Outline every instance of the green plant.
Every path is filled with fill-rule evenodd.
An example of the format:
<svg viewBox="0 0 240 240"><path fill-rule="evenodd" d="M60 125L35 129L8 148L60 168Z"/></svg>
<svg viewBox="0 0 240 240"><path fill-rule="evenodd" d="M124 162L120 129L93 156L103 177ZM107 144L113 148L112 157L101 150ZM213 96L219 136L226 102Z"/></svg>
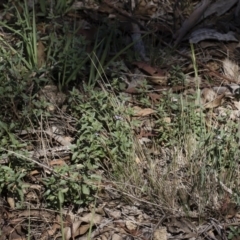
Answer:
<svg viewBox="0 0 240 240"><path fill-rule="evenodd" d="M25 0L23 5L20 4L19 6L23 11L23 16L20 12L18 7L14 5L14 9L17 16L17 22L12 26L8 24L5 22L0 22L0 25L13 33L17 36L22 40L18 42L17 47L19 49L15 49L5 42L4 43L8 45L14 53L18 56L21 61L23 65L24 68L25 66L28 70L32 70L37 68L37 34L35 18L35 11L33 6L32 15L30 17L27 1Z"/></svg>
<svg viewBox="0 0 240 240"><path fill-rule="evenodd" d="M184 85L185 76L180 66L172 66L170 72L171 77L170 77L169 81L171 85L175 86Z"/></svg>
<svg viewBox="0 0 240 240"><path fill-rule="evenodd" d="M43 74L43 69L38 69L38 55L37 48L38 34L35 19L36 17L34 8L30 11L27 4L27 0L22 3L18 3L17 6L13 4L11 10L16 14L16 22L13 24L5 21L0 23L1 26L7 31L11 33L11 37L15 40L10 40L6 41L6 39L0 38L1 45L0 49L1 59L1 69L2 73L0 77L0 88L2 109L12 109L12 111L5 111L10 116L4 115L7 117L20 120L23 115L21 110L31 109L30 105L35 96L31 96L35 89L34 86L40 86L48 80L44 77L40 77L40 75L46 76L46 73Z"/></svg>
<svg viewBox="0 0 240 240"><path fill-rule="evenodd" d="M56 33L51 33L47 40L48 44L47 53L47 61L50 65L54 66L52 70L51 69L53 80L55 80L58 84L59 89L63 89L65 87L69 86L70 83L73 83L78 80L78 77L83 77L79 72L85 72L85 65L88 60L86 52L86 42L81 36L77 36L73 33L69 32L68 26L63 27L63 35L56 37Z"/></svg>
<svg viewBox="0 0 240 240"><path fill-rule="evenodd" d="M100 163L113 166L118 166L123 164L128 160L132 153L131 127L124 117L124 106L121 106L120 101L117 104L115 97L105 91L97 91L85 86L86 90L85 92L81 94L75 89L71 92L71 96L69 102L72 107L72 113L78 120L78 134L73 156L72 160L77 163L81 163L85 165L100 164Z"/></svg>
<svg viewBox="0 0 240 240"><path fill-rule="evenodd" d="M35 8L33 4L31 11L26 1L22 4L18 4L18 6L13 5L13 10L16 14L17 22L11 25L6 22L1 22L0 25L12 33L18 38L18 42L14 47L0 37L0 40L4 47L0 48L4 56L2 60L6 66L10 65L10 75L17 74L18 79L27 78L29 83L29 76L34 71L39 74L35 77L37 78L31 77L39 86L48 79L39 78L39 75L45 76L52 71L52 78L57 80L59 88L61 89L76 79L78 73L87 60L85 50L86 45L81 37L76 37L75 32L71 33L68 26L64 26L62 35L57 36L55 31L50 33L49 37L45 37L43 41L48 44L46 50L47 54L46 61L48 67L44 66L45 70L43 75L39 69L37 44L40 37L37 32ZM66 7L67 1L57 1L57 9L62 12ZM13 52L10 56L6 50L7 47ZM42 6L44 2L40 1L40 5ZM12 60L16 59L17 64ZM15 57L12 57L13 53Z"/></svg>
<svg viewBox="0 0 240 240"><path fill-rule="evenodd" d="M30 169L32 168L32 163L22 161L22 158L16 156L19 155L26 156L27 154L24 148L26 144L20 142L13 133L13 132L16 127L17 126L13 123L8 124L1 121L0 124L0 135L1 139L0 146L0 151L2 159L8 159L8 165L0 164L0 176L1 174L0 183L0 193L5 190L10 195L17 198L23 202L24 198L24 190L29 187L29 184L25 183L25 177Z"/></svg>
<svg viewBox="0 0 240 240"><path fill-rule="evenodd" d="M78 30L75 24L73 29L70 28L69 25L65 25L62 29L63 33L56 38L56 33L51 33L49 37L46 41L48 42L47 57L47 61L50 65L54 66L52 70L52 75L54 79L58 84L59 88L62 89L70 84L76 83L80 78L84 79L87 70L89 69L90 74L89 75L88 85L92 87L96 85L97 82L102 76L109 65L129 48L133 45L131 44L129 45L115 54L113 58L109 58L109 52L113 49L110 49L111 43L118 33L114 30L114 26L107 28L103 24L96 33L96 37L94 43L93 51L89 54L86 53L87 44L89 44L81 35L77 34Z"/></svg>
<svg viewBox="0 0 240 240"><path fill-rule="evenodd" d="M53 0L49 1L41 0L39 1L39 5L41 12L36 15L40 16L44 16L50 18L50 19L57 18L57 17L65 15L71 8L71 6L74 1L60 0Z"/></svg>
<svg viewBox="0 0 240 240"><path fill-rule="evenodd" d="M230 240L234 238L235 237L239 237L240 235L240 228L238 227L230 226L229 228L228 239Z"/></svg>
<svg viewBox="0 0 240 240"><path fill-rule="evenodd" d="M30 186L28 185L30 184L26 184L24 180L25 175L26 177L27 172L22 170L20 171L18 171L19 169L15 167L13 168L14 167L2 166L1 164L0 168L0 172L1 176L0 181L0 194L5 188L8 192L8 195L12 195L12 196L17 198L21 200L22 203L24 200L24 189Z"/></svg>
<svg viewBox="0 0 240 240"><path fill-rule="evenodd" d="M92 194L96 191L98 183L101 177L90 172L94 169L94 166L88 166L72 164L71 166L67 166L67 165L55 168L56 174L45 178L43 180L46 190L43 196L47 200L47 204L55 208L59 208L59 204L75 204L79 205L82 204L86 204L90 202L94 199Z"/></svg>

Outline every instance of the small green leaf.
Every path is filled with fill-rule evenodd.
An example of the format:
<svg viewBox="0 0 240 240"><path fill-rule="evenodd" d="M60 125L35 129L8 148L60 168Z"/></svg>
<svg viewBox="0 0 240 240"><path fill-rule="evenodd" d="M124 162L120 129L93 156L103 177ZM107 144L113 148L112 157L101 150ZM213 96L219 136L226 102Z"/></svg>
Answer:
<svg viewBox="0 0 240 240"><path fill-rule="evenodd" d="M89 187L87 185L83 184L82 187L82 193L86 195L89 195L90 193Z"/></svg>
<svg viewBox="0 0 240 240"><path fill-rule="evenodd" d="M75 160L76 159L78 155L78 151L75 151L72 156L72 160Z"/></svg>

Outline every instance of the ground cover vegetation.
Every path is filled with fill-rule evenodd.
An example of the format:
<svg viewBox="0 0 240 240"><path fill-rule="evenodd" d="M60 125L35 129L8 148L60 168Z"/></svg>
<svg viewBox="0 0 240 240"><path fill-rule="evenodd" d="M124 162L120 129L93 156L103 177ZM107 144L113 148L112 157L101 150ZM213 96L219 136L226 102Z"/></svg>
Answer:
<svg viewBox="0 0 240 240"><path fill-rule="evenodd" d="M28 1L4 1L0 6L0 66L1 70L0 79L0 153L0 239L196 239L240 239L239 206L240 202L239 183L240 130L239 119L240 114L239 95L238 38L231 33L239 28L232 15L238 16L237 1L226 4L222 1L160 1L65 1Z"/></svg>

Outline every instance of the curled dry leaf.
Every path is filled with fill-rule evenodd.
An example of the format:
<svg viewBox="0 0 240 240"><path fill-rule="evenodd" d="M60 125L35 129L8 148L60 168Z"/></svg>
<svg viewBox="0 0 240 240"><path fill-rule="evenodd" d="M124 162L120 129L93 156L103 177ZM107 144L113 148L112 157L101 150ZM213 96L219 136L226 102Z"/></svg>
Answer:
<svg viewBox="0 0 240 240"><path fill-rule="evenodd" d="M159 102L160 98L161 100L161 95L154 93L149 93L148 95L153 102L155 103Z"/></svg>
<svg viewBox="0 0 240 240"><path fill-rule="evenodd" d="M141 145L146 144L152 141L151 140L151 139L145 137L141 137L143 138L139 139L139 142Z"/></svg>
<svg viewBox="0 0 240 240"><path fill-rule="evenodd" d="M149 115L155 113L156 111L150 108L147 108L143 109L139 107L136 106L133 108L134 112L134 116L139 117L141 117Z"/></svg>
<svg viewBox="0 0 240 240"><path fill-rule="evenodd" d="M94 224L100 224L101 220L102 220L102 216L98 214L95 214L89 213L79 219L81 220L81 221L89 223L90 222Z"/></svg>
<svg viewBox="0 0 240 240"><path fill-rule="evenodd" d="M205 104L204 107L205 109L214 108L215 108L221 105L223 101L223 99L225 95L226 94L221 94L223 95L220 95L217 97L212 101Z"/></svg>
<svg viewBox="0 0 240 240"><path fill-rule="evenodd" d="M167 85L168 76L167 75L162 69L155 67L150 66L148 63L142 62L133 62L133 65L137 66L137 67L148 75L146 79L156 84L163 85Z"/></svg>
<svg viewBox="0 0 240 240"><path fill-rule="evenodd" d="M202 101L205 105L205 103L213 101L215 99L217 95L215 91L209 88L204 88L201 92Z"/></svg>
<svg viewBox="0 0 240 240"><path fill-rule="evenodd" d="M191 43L195 43L195 44L205 40L214 40L223 41L227 42L232 41L238 42L238 40L235 36L233 32L229 31L231 32L225 33L221 33L214 29L202 28L200 29L198 29L192 32L189 38L189 42Z"/></svg>
<svg viewBox="0 0 240 240"><path fill-rule="evenodd" d="M35 201L39 202L39 197L35 191L30 191L25 194L25 198L27 202Z"/></svg>
<svg viewBox="0 0 240 240"><path fill-rule="evenodd" d="M55 165L59 166L62 166L67 165L65 161L61 159L56 159L50 162L50 166L57 166Z"/></svg>
<svg viewBox="0 0 240 240"><path fill-rule="evenodd" d="M60 230L60 224L56 223L54 223L51 227L51 229L47 230L44 232L43 233L41 237L41 239L48 239L49 236L53 236L56 232L59 228Z"/></svg>
<svg viewBox="0 0 240 240"><path fill-rule="evenodd" d="M216 236L212 230L210 230L206 232L207 236L211 238L209 239L217 240Z"/></svg>
<svg viewBox="0 0 240 240"><path fill-rule="evenodd" d="M204 105L205 103L204 108L214 108L219 107L222 103L224 96L225 98L225 93L221 94L222 95L217 95L217 94L213 89L209 88L204 88L201 93L201 101Z"/></svg>
<svg viewBox="0 0 240 240"><path fill-rule="evenodd" d="M27 217L31 216L32 217L37 217L35 218L39 217L40 218L51 219L52 216L50 212L45 211L41 210L35 210L27 211L29 210L26 210L22 211L19 215L19 217Z"/></svg>
<svg viewBox="0 0 240 240"><path fill-rule="evenodd" d="M80 226L79 230L77 232L77 228L75 234L74 233L75 238L77 235L82 235L86 233L89 229L91 226L91 224L88 224Z"/></svg>
<svg viewBox="0 0 240 240"><path fill-rule="evenodd" d="M11 209L15 209L15 201L13 197L7 197L7 201Z"/></svg>
<svg viewBox="0 0 240 240"><path fill-rule="evenodd" d="M229 59L228 58L224 59L223 64L223 68L225 76L229 78L230 79L234 80L235 78L236 82L239 82L240 81L239 70L239 66L235 63Z"/></svg>
<svg viewBox="0 0 240 240"><path fill-rule="evenodd" d="M64 228L64 235L66 240L73 239L78 236L85 234L89 229L90 228L90 224L87 224L81 225L82 221L77 221L72 224L72 227L68 227Z"/></svg>
<svg viewBox="0 0 240 240"><path fill-rule="evenodd" d="M148 76L146 79L150 81L155 84L162 85L167 85L167 81L168 77L166 76L161 76L157 73L153 76Z"/></svg>
<svg viewBox="0 0 240 240"><path fill-rule="evenodd" d="M184 239L189 239L191 237L196 237L197 234L194 232L195 228L195 227L189 220L183 219L179 220L173 217L170 221L171 222L166 223L167 228L169 233L177 234L181 232L183 232Z"/></svg>

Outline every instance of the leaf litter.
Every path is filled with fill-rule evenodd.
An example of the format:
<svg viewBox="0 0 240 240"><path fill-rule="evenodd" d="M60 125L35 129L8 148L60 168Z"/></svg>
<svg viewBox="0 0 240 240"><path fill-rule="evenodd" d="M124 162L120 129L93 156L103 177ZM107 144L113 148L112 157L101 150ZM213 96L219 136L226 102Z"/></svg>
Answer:
<svg viewBox="0 0 240 240"><path fill-rule="evenodd" d="M208 176L216 187L220 184L224 190L226 196L222 199L216 195L214 199L209 200L219 215L206 221L208 214L201 214L194 210L196 205L195 201L204 201L190 184L182 188L178 188L180 181L173 175L171 180L167 180L162 187L165 194L166 205L150 202L144 198L144 193L140 199L127 191L119 191L113 186L105 185L101 186L97 198L96 207L79 208L77 214L69 209L65 210L63 219L57 213L46 209L36 210L17 210L14 196L7 196L8 208L5 200L2 200L1 209L1 239L26 239L27 223L30 219L32 224L37 226L35 239L45 239L62 238L61 226L63 226L64 239L126 239L227 239L225 227L239 223L238 207L231 199L232 190L213 176ZM125 92L129 94L138 94L145 92L153 101L152 107L144 108L138 104L137 96L133 96L132 105L134 112L134 117L145 122L138 130L139 145L145 145L147 141L139 141L145 138L151 141L151 137L155 136L154 125L145 118L154 118L156 105L163 99L164 91L171 91L188 96L195 92L196 86L200 85L200 97L199 106L207 111L216 111L209 114L210 120L206 120L211 127L218 115L228 116L230 110L230 120L239 121L239 71L235 51L239 50L237 45L229 52L227 58L225 52L228 47L228 42L239 41L231 32L220 32L215 29L208 29L198 28L201 23L207 24L212 21L216 27L215 12L218 18L225 14L234 6L236 7L235 14L238 13L237 1L220 1L220 0L214 2L210 1L202 1L200 5L196 5L189 17L182 25L175 37L175 44L181 52L168 57L168 65L161 68L149 63L142 41L140 46L133 45L140 51L141 62L131 61L133 68L137 67L143 77L138 83L129 87ZM163 9L154 5L155 1L151 1L152 5L145 5L145 1L141 1L140 5L136 4L133 14L126 12L122 1L116 1L116 6L108 1L99 5L92 1L76 2L72 5L73 10L89 11L92 15L85 17L87 22L91 20L99 20L95 13L108 15L112 14L115 19L126 18L125 26L129 20L137 32L143 24L135 17L134 12L146 21L146 15L150 14L155 17L163 16L167 17L172 5L166 5ZM38 137L38 133L44 133L47 139L52 139L54 147L50 146L38 152L29 152L36 158L46 156L50 159L57 156L58 158L46 163L45 173L52 172L48 168L54 165L64 165L70 158L69 147L73 139L69 136L62 136L58 133L59 125L54 130L46 128L15 133L20 137L25 138ZM196 47L196 55L200 62L199 71L202 76L202 81L190 76L191 82L187 81L189 74L193 69L192 63L189 59L190 51L183 48L186 39L193 43L203 42L209 38L213 40L212 45L206 45L206 48ZM67 130L63 135L67 132L72 136L75 126L69 127L69 122L73 123L75 119L58 110L64 105L64 100L58 100L56 96L52 97L45 93L45 98L54 100L49 102L49 111L58 112ZM151 146L150 152L154 153L161 167L159 171L160 176L166 171L169 155L173 156L175 152L169 153L169 149L164 143L161 150ZM192 135L189 141L193 148L181 153L177 151L176 173L180 175L184 172L188 163L184 160L185 153L194 156L195 147L193 143L196 137ZM39 205L41 201L41 186L30 183L24 194L25 199L33 198L27 201ZM181 70L186 73L181 84L169 81L170 73L169 67L177 63L182 66ZM40 40L37 47L40 69L45 63L46 57L43 44ZM95 29L91 26L92 32L82 29L78 33L92 42ZM213 58L213 52L218 53L219 60L216 64L221 66L214 69L207 65ZM158 165L144 166L144 162L136 160L142 169L143 178L145 173ZM171 194L175 191L183 205L174 206L176 201L171 198ZM41 183L40 171L36 170L29 178L35 179ZM166 123L174 123L174 114L164 118ZM2 156L4 165L9 163L8 156ZM209 83L204 76L213 77L213 81ZM138 42L140 34L132 37ZM126 204L125 198L131 199L130 204ZM144 86L145 78L148 82L148 86ZM92 47L90 42L89 47L89 53ZM223 69L220 73L215 69ZM229 29L231 20L227 23ZM171 98L173 102L179 99ZM160 41L164 41L164 34ZM143 159L143 157L136 157L136 159ZM135 193L140 190L134 188ZM193 209L186 209L191 205ZM147 25L143 25L145 31ZM216 125L222 126L215 121ZM159 10L157 15L155 9ZM234 8L231 14L234 15ZM187 175L185 181L188 182Z"/></svg>

